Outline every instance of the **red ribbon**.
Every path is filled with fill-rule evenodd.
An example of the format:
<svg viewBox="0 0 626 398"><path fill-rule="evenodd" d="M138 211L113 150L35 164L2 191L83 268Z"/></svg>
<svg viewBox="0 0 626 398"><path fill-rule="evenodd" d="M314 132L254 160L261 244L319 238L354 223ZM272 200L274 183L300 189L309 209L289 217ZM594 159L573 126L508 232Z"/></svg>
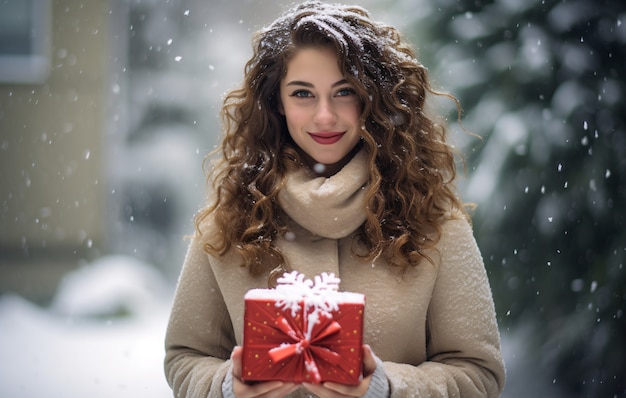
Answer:
<svg viewBox="0 0 626 398"><path fill-rule="evenodd" d="M320 325L314 325L310 340L306 338L304 333L296 328L294 328L284 316L280 316L275 320L276 327L292 340L293 343L282 344L281 346L270 349L268 353L273 362L280 362L292 356L300 356L304 362L305 368L314 382L319 383L321 378L317 364L316 359L325 361L335 365L339 363L341 358L339 354L319 344L324 339L340 331L341 325L330 317L326 316L319 319ZM307 326L305 321L304 329L306 330Z"/></svg>

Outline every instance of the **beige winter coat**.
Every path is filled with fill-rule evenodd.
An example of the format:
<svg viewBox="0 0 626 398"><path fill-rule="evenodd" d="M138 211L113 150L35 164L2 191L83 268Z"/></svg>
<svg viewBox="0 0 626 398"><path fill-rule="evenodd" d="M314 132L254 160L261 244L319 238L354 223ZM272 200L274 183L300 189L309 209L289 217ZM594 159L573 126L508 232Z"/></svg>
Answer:
<svg viewBox="0 0 626 398"><path fill-rule="evenodd" d="M292 233L276 242L292 268L311 278L323 272L332 272L341 277L341 290L363 293L366 297L364 341L384 363L384 370L390 382L391 397L496 397L502 391L505 375L492 297L483 262L468 222L461 217L453 218L443 224L443 234L436 251L429 254L436 264L427 262L410 269L401 277L381 260L367 264L353 257L352 250L357 243L353 236L354 231L362 222L362 187L367 179L363 154L358 154L343 170L331 178L315 178L303 170L291 176L280 197L281 206L290 217L289 225ZM222 397L221 384L230 366L229 357L234 346L242 344L243 295L251 288L267 288L267 275L251 277L234 252L220 258L209 256L196 238L190 244L178 285L166 337L166 376L177 397ZM209 236L218 232L209 224L204 229ZM307 396L305 391L298 391L291 396Z"/></svg>

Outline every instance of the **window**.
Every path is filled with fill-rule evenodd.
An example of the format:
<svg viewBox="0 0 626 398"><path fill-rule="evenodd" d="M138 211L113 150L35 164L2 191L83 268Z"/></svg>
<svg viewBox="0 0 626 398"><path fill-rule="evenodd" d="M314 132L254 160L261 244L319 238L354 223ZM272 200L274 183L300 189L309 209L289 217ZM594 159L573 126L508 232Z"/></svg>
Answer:
<svg viewBox="0 0 626 398"><path fill-rule="evenodd" d="M51 0L2 0L0 4L0 83L43 83L47 79L50 68L51 26Z"/></svg>

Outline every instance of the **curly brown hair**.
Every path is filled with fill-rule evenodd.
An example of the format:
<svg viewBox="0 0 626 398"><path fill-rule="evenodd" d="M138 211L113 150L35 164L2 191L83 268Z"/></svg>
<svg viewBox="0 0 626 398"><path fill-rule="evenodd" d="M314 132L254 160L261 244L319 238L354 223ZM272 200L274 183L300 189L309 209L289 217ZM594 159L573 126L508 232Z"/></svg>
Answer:
<svg viewBox="0 0 626 398"><path fill-rule="evenodd" d="M467 217L465 208L456 195L453 183L456 176L455 153L447 143L445 126L426 115L427 95L446 96L453 100L460 112L458 101L453 96L438 92L431 87L426 70L416 59L414 52L394 28L371 20L363 8L310 1L295 7L253 37L253 55L246 65L243 86L226 94L221 114L225 132L219 161L208 178L214 190L214 201L195 216L196 232L202 236L201 224L210 218L220 235L205 240L205 250L211 254L221 256L233 249L239 253L251 274L257 275L286 265L282 253L271 243L287 230L277 198L287 170L302 165L296 145L290 138L284 117L279 111L279 85L286 72L287 64L298 49L313 46L327 46L334 49L345 78L354 88L361 102L362 145L368 153L369 176L364 207L367 217L358 234L368 252L354 255L368 262L380 256L402 271L427 259L426 250L434 247L440 238L442 221L452 212Z"/></svg>

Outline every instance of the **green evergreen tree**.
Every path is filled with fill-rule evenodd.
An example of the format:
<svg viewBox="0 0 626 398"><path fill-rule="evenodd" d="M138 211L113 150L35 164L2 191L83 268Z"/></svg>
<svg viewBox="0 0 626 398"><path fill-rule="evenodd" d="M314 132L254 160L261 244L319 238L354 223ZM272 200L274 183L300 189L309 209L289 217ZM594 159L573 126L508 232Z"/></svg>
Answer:
<svg viewBox="0 0 626 398"><path fill-rule="evenodd" d="M473 141L464 149L469 165L466 198L479 204L473 221L493 287L500 323L503 329L532 324L537 365L550 374L555 383L567 396L626 396L626 304L626 2L619 0L436 0L423 2L430 10L412 24L419 54L440 86L458 96L465 111L464 127L484 137L482 142ZM397 7L416 7L399 1Z"/></svg>

